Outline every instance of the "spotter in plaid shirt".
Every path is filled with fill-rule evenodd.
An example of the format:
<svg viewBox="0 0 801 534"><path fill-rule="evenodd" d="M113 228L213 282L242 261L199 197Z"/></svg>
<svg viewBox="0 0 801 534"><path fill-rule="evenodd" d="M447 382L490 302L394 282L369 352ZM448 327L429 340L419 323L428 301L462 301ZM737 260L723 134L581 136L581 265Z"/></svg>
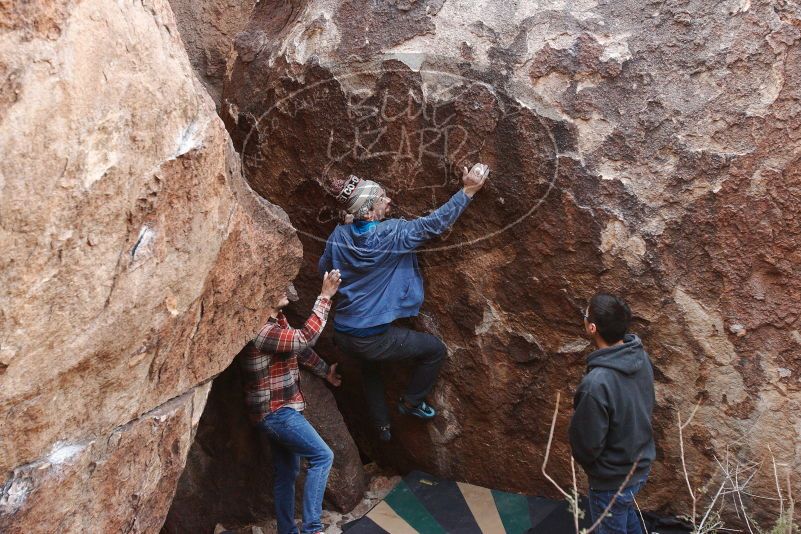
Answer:
<svg viewBox="0 0 801 534"><path fill-rule="evenodd" d="M286 406L302 413L305 407L305 400L300 389L298 362L320 377L325 378L330 366L311 349L325 326L331 302L328 298L320 296L316 301L312 313L302 329L291 328L284 314L279 312L276 318L271 318L260 330L255 339L246 346L241 364L244 374L245 399L252 422L258 424L266 415Z"/></svg>

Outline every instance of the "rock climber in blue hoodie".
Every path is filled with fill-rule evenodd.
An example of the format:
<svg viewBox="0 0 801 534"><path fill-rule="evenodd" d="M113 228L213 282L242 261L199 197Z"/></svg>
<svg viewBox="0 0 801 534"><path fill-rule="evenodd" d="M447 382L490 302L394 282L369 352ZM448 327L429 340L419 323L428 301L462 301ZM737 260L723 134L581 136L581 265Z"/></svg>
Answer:
<svg viewBox="0 0 801 534"><path fill-rule="evenodd" d="M584 327L597 349L587 356L587 372L578 387L574 399L574 414L572 418L569 433L573 457L584 468L589 480L589 508L591 520L595 522L608 510L596 532L600 534L641 534L641 520L636 511L635 495L644 486L655 456L655 447L652 425L652 414L655 402L653 367L639 337L627 332L632 315L628 306L620 297L599 292L592 298L584 316Z"/></svg>
<svg viewBox="0 0 801 534"><path fill-rule="evenodd" d="M488 166L478 163L469 172L463 168L463 188L448 201L429 215L412 220L387 219L392 201L378 183L351 175L337 191L337 199L354 219L351 224L338 225L328 239L324 252L319 261L320 273L337 269L342 273L334 325L334 340L338 347L361 360L365 395L370 415L382 441L391 439L390 422L379 365L384 362L415 359L416 365L406 391L399 401L398 408L401 413L426 420L434 417L437 411L425 400L435 383L447 351L442 341L433 335L390 325L395 319L416 316L424 299L423 283L415 250L429 240L444 233L457 219L484 184L489 173Z"/></svg>

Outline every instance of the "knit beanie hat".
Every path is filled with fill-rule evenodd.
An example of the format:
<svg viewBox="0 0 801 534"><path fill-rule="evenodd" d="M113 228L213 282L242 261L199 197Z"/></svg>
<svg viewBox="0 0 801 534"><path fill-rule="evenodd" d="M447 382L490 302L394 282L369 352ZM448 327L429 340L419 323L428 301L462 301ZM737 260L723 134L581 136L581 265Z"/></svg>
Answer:
<svg viewBox="0 0 801 534"><path fill-rule="evenodd" d="M372 207L374 202L381 198L381 186L374 181L361 179L351 174L342 184L341 187L335 186L339 191L336 198L339 203L344 205L345 210L357 218L364 218Z"/></svg>

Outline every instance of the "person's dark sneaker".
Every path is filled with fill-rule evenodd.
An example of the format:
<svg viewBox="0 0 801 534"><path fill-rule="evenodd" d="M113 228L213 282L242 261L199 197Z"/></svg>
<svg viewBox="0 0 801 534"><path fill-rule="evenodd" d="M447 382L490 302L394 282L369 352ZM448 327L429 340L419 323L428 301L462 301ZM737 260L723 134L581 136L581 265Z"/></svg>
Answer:
<svg viewBox="0 0 801 534"><path fill-rule="evenodd" d="M379 439L384 442L387 442L391 440L391 430L390 425L385 425L383 426L379 426L377 427Z"/></svg>
<svg viewBox="0 0 801 534"><path fill-rule="evenodd" d="M404 400L401 399L398 406L400 413L426 420L431 419L436 416L436 410L430 405L424 401L421 402L416 406L412 408L407 406Z"/></svg>

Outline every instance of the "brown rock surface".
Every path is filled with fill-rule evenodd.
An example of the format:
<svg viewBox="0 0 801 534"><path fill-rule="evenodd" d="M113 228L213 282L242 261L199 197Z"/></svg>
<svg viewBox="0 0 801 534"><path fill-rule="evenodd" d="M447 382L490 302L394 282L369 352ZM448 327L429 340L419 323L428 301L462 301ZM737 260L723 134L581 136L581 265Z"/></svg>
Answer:
<svg viewBox="0 0 801 534"><path fill-rule="evenodd" d="M287 210L305 245L300 290L308 301L317 289L316 261L337 214L323 199L325 178L351 172L378 180L388 188L401 216L419 216L443 202L458 188L458 166L480 160L492 166L492 178L451 232L419 255L427 284L425 304L416 326L442 336L451 352L433 401L443 413L431 426L397 419L394 444L381 450L367 429L357 366L342 355L347 386L338 399L360 446L401 469L416 466L442 475L493 487L539 493L552 491L539 472L556 390L568 399L583 372L587 343L581 338L581 310L598 287L624 294L636 312L635 330L642 336L656 366L659 407L655 416L658 457L645 497L649 506L686 512L675 424L677 410L687 415L698 400L703 403L686 435L692 483L699 486L716 472L714 456L722 457L729 446L741 462L765 460L769 444L797 487L801 473L801 434L796 415L801 407L801 294L799 204L801 197L801 10L792 2L619 2L514 3L491 1L386 2L372 8L346 0L321 0L302 3L260 2L236 44L239 58L223 91L222 111L237 148L243 150L246 176L255 189ZM561 413L551 472L563 484L569 483L568 400ZM757 493L771 494L772 473L767 469L752 482ZM397 398L404 374L387 369L390 398ZM768 500L749 500L746 505L759 513L768 509Z"/></svg>
<svg viewBox="0 0 801 534"><path fill-rule="evenodd" d="M230 528L251 524L275 517L272 490L273 477L269 441L249 424L244 406L239 366L235 363L215 380L183 473L164 527L166 533L211 532L218 523ZM335 454L326 492L324 508L349 512L362 498L366 485L364 473L356 445L347 430L331 393L320 379L302 370L302 387L307 403L306 416ZM302 494L304 469L296 484L298 496ZM302 505L298 500L297 511L299 516Z"/></svg>
<svg viewBox="0 0 801 534"><path fill-rule="evenodd" d="M11 484L0 505L0 531L9 534L28 534L32 532L158 532L163 522L179 476L210 385L207 383L114 430L107 436L57 449L47 457L14 470Z"/></svg>
<svg viewBox="0 0 801 534"><path fill-rule="evenodd" d="M235 57L233 43L236 35L247 23L253 8L258 0L228 0L224 2L205 0L170 0L170 4L176 18L181 37L186 47L192 66L217 105L219 106L223 81Z"/></svg>
<svg viewBox="0 0 801 534"><path fill-rule="evenodd" d="M77 3L30 2L2 8L0 132L0 251L0 529L13 532L155 532L165 517L191 440L192 418L197 421L206 396L192 393L227 366L264 318L265 310L298 270L299 243L283 212L255 195L241 178L239 161L211 101L195 79L167 2L131 3L91 0Z"/></svg>

